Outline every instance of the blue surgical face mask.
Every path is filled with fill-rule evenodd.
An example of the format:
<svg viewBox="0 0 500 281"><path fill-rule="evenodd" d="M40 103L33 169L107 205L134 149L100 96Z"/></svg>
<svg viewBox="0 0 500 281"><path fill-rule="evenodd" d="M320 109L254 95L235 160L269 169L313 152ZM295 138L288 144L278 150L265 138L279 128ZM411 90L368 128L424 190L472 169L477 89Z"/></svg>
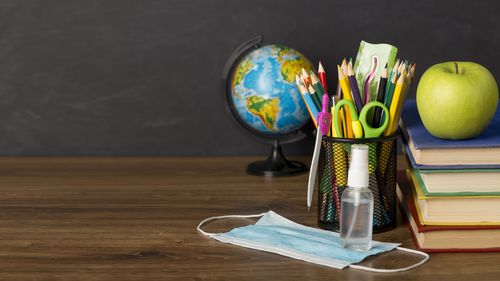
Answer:
<svg viewBox="0 0 500 281"><path fill-rule="evenodd" d="M341 245L338 233L300 225L281 216L270 210L269 212L257 215L251 215L239 216L241 215L213 217L206 219L199 224L197 228L199 232L219 241L253 249L274 253L309 262L339 269L349 267L371 271L380 272L396 272L410 269L420 265L427 261L429 257L426 253L409 249L398 247L399 244L378 242L373 241L371 249L367 251L357 251L344 248ZM367 257L373 255L392 250L397 249L419 254L425 257L422 261L409 267L397 269L379 269L355 265ZM226 218L247 218L249 217L262 217L254 224L237 228L225 233L207 233L200 228L209 221Z"/></svg>

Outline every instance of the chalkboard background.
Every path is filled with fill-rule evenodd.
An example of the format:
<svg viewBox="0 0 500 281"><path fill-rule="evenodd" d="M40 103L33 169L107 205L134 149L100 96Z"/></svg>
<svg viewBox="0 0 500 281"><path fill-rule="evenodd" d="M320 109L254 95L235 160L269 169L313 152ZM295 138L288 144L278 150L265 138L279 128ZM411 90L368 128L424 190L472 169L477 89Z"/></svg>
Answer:
<svg viewBox="0 0 500 281"><path fill-rule="evenodd" d="M220 78L225 61L239 44L259 34L264 34L264 44L281 43L300 50L314 62L322 59L333 81L337 64L343 56L355 56L360 40L376 43L387 42L399 47L399 55L417 62L417 80L426 68L438 62L453 60L475 61L490 69L496 77L500 77L500 1L437 1L433 0L367 1L274 1L266 0L244 1L205 0L151 1L95 0L33 1L2 0L0 4L0 155L50 155L59 156L102 155L146 156L163 155L179 156L198 155L266 155L270 146L244 132L229 117L221 95ZM283 147L287 154L305 154L311 152L312 140L311 136L305 140Z"/></svg>

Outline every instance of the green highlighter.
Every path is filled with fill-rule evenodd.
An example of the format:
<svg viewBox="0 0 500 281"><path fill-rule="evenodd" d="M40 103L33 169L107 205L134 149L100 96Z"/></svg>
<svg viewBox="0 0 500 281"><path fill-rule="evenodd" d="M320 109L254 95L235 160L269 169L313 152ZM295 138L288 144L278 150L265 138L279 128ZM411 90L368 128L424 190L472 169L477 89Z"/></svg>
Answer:
<svg viewBox="0 0 500 281"><path fill-rule="evenodd" d="M391 45L383 43L379 44L372 44L365 41L361 41L360 45L354 66L354 71L360 92L362 98L365 104L370 101L374 101L376 100L380 77L386 64L387 64L388 69L392 69L397 55L397 48ZM365 97L368 96L368 101Z"/></svg>

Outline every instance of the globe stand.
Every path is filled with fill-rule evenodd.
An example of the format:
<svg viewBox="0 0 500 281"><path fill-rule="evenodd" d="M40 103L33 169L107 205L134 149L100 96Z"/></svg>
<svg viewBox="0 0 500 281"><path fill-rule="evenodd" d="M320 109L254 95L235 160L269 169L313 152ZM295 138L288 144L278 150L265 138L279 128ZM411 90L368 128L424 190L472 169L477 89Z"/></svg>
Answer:
<svg viewBox="0 0 500 281"><path fill-rule="evenodd" d="M251 163L247 166L247 173L254 175L275 177L278 176L287 176L299 174L304 172L307 170L305 164L295 161L290 161L286 159L282 152L281 147L278 140L275 140L270 154L266 161L259 161Z"/></svg>

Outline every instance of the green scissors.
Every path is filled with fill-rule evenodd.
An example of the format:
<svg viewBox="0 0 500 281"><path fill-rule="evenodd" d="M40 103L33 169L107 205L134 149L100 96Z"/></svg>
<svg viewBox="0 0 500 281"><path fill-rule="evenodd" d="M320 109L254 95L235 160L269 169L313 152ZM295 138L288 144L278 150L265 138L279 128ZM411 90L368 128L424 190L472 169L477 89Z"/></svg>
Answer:
<svg viewBox="0 0 500 281"><path fill-rule="evenodd" d="M385 116L389 116L389 112L386 106L381 103L376 101L372 101L366 104L362 109L360 113L359 118L354 104L351 100L343 99L336 103L334 111L335 120L334 120L334 128L337 136L342 136L342 132L340 129L339 119L338 116L340 108L346 105L349 109L352 121L352 127L354 134L355 138L362 138L364 133L364 138L375 138L380 136L384 132L387 127L389 122L389 118L385 118L384 122L380 127L376 128L371 127L366 120L367 114L371 108L378 107L382 108L384 112Z"/></svg>

